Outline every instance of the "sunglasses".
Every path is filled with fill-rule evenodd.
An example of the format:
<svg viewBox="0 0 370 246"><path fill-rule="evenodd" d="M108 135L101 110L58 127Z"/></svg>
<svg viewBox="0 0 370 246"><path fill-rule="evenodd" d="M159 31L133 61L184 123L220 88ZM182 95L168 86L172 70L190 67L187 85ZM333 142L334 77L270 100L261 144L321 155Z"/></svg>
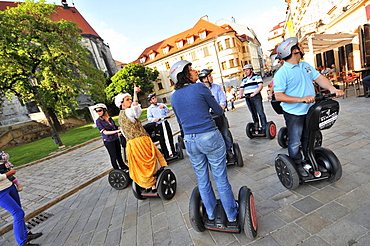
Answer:
<svg viewBox="0 0 370 246"><path fill-rule="evenodd" d="M104 110L96 110L96 112L102 112Z"/></svg>
<svg viewBox="0 0 370 246"><path fill-rule="evenodd" d="M292 54L297 55L295 54L300 54L300 52L295 52Z"/></svg>

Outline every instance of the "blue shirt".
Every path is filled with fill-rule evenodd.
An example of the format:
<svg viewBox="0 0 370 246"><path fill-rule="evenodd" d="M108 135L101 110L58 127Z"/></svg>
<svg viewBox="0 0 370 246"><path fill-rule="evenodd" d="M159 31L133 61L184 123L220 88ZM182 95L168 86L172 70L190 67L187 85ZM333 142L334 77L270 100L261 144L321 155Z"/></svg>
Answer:
<svg viewBox="0 0 370 246"><path fill-rule="evenodd" d="M250 78L246 77L243 78L239 87L244 89L244 94L249 94L253 93L257 90L259 86L258 84L263 83L262 77L261 76L257 74L253 74Z"/></svg>
<svg viewBox="0 0 370 246"><path fill-rule="evenodd" d="M105 135L103 132L104 130L111 131L118 130L118 126L117 126L114 121L110 116L109 118L109 122L108 122L104 120L99 117L98 119L97 117L96 124L97 128L100 130L102 137L103 141L105 141L109 142L114 141L118 139L118 133L109 135Z"/></svg>
<svg viewBox="0 0 370 246"><path fill-rule="evenodd" d="M313 81L319 77L320 73L314 68L306 62L301 61L298 65L293 64L286 62L284 64L277 72L274 77L274 92L282 92L286 95L294 97L304 97L310 95L315 97L315 91ZM281 105L284 111L291 114L296 115L305 115L313 104L297 103L288 103L282 102Z"/></svg>
<svg viewBox="0 0 370 246"><path fill-rule="evenodd" d="M226 96L222 89L220 85L212 83L210 88L209 86L210 91L211 89L212 94L215 98L215 99L219 104L225 106L226 108Z"/></svg>
<svg viewBox="0 0 370 246"><path fill-rule="evenodd" d="M224 112L222 108L215 99L208 87L201 83L196 83L187 85L182 88L175 90L171 97L171 102L173 109L178 121L182 126L184 134L195 134L209 132L217 129L215 122L212 117L210 110L211 109L215 114L220 115Z"/></svg>
<svg viewBox="0 0 370 246"><path fill-rule="evenodd" d="M154 122L154 119L158 119L166 117L166 116L169 112L170 111L165 104L161 103L157 103L157 105L152 104L148 107L147 114L148 121L153 122ZM160 106L162 105L165 107L161 109L158 107ZM162 123L162 121L157 121L159 122L155 122L158 124Z"/></svg>

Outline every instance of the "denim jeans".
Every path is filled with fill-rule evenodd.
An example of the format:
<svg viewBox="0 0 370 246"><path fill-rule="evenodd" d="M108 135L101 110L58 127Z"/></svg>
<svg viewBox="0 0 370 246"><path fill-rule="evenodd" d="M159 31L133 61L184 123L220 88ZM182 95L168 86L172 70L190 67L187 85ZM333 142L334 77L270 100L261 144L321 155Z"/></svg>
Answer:
<svg viewBox="0 0 370 246"><path fill-rule="evenodd" d="M20 198L17 190L14 184L12 184L12 186L6 189L0 191L0 207L1 207L8 211L13 217L13 225L14 235L18 245L23 246L27 241L27 237L28 233L24 218L25 214L21 206Z"/></svg>
<svg viewBox="0 0 370 246"><path fill-rule="evenodd" d="M290 114L284 111L283 113L288 131L288 151L289 155L293 160L296 164L301 164L303 159L302 154L300 150L300 146L302 146L303 153L306 158L307 156L307 152L309 135L309 131L306 125L306 115L296 115Z"/></svg>
<svg viewBox="0 0 370 246"><path fill-rule="evenodd" d="M232 151L231 148L232 150L233 141L231 133L229 130L229 124L227 119L224 113L220 116L222 120L222 128L218 130L221 132L221 133L225 142L227 152Z"/></svg>
<svg viewBox="0 0 370 246"><path fill-rule="evenodd" d="M184 136L184 140L187 152L197 177L199 191L209 219L213 220L215 217L216 197L210 181L208 164L209 164L217 189L222 204L229 221L233 221L236 219L237 211L237 207L231 186L228 181L226 165L226 153L224 140L219 130L213 130L215 131L197 134L189 134Z"/></svg>
<svg viewBox="0 0 370 246"><path fill-rule="evenodd" d="M252 115L252 118L254 122L254 127L257 129L259 125L259 118L261 121L261 125L260 126L262 130L266 130L266 126L267 122L262 102L262 98L261 93L259 93L253 97L249 98L250 99L246 98L246 103Z"/></svg>

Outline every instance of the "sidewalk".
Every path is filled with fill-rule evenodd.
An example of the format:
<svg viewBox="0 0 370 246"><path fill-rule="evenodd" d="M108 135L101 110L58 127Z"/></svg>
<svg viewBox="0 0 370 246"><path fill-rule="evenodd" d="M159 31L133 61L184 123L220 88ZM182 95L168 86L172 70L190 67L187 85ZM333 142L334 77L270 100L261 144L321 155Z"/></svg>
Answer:
<svg viewBox="0 0 370 246"><path fill-rule="evenodd" d="M344 176L337 182L332 184L325 181L301 186L295 190L286 190L280 183L275 173L274 159L278 153L288 153L280 147L275 139L260 138L248 139L245 133L245 124L252 119L244 101L240 100L236 102L236 112L226 112L235 143L239 143L244 158L244 167L228 166L228 175L236 198L240 187L246 185L251 189L255 197L259 223L258 236L255 241L249 241L244 234L231 234L206 231L199 234L193 230L189 221L189 198L196 183L196 178L187 156L182 160L170 163L169 166L176 175L178 184L176 196L170 202L159 199L138 200L132 195L131 185L126 189L118 191L111 188L105 175L111 168L108 155L101 141L96 141L57 157L20 169L16 175L24 183L24 190L20 193L23 206L28 217L32 217L44 212L50 217L33 228L34 232L41 231L45 234L34 242L43 246L60 245L188 245L350 245L370 245L370 173L369 162L370 136L370 99L354 97L353 91L349 91L348 98L338 100L341 107L337 122L331 129L323 131L323 146L332 149L341 162ZM278 129L284 125L283 117L275 113L267 101L264 101L265 112L269 121L274 121ZM4 210L0 208L0 227L2 231L12 222L12 218ZM15 245L12 230L0 236L0 246ZM174 132L179 128L173 117L170 122ZM89 185L83 184L92 181Z"/></svg>

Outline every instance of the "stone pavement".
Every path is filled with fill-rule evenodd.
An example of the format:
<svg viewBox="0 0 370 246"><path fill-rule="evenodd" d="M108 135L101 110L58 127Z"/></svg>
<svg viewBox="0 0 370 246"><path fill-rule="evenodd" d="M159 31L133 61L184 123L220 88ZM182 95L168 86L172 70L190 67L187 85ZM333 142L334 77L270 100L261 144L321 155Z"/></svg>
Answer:
<svg viewBox="0 0 370 246"><path fill-rule="evenodd" d="M45 235L33 241L44 246L67 245L90 245L94 246L131 245L267 245L275 246L302 245L370 245L370 173L369 160L370 138L370 116L369 111L370 99L355 97L352 89L346 99L338 98L341 108L338 120L331 129L323 131L323 146L332 149L342 163L343 177L335 183L329 183L325 181L303 185L294 190L288 190L283 187L276 176L274 165L274 159L278 153L288 153L280 147L275 139L260 138L248 139L245 133L245 123L251 120L250 114L243 100L236 101L237 110L233 112L226 112L235 142L239 143L244 158L244 167L228 166L228 175L236 198L240 187L246 184L254 193L258 217L258 237L253 241L248 240L244 234L232 234L208 231L201 233L193 231L189 221L189 198L193 189L196 185L196 178L186 153L183 160L172 162L168 165L176 175L178 184L176 196L169 202L158 198L138 200L133 195L131 187L118 191L110 187L105 174L111 169L108 155L100 139L60 156L19 169L16 176L24 183L24 190L20 194L27 215L37 212L46 214L49 218L35 226L32 230L36 232L42 231ZM283 117L272 110L269 102L265 101L264 105L268 120L273 120L279 128L284 125ZM12 230L0 236L0 246L16 245ZM0 229L4 229L13 219L0 208ZM174 131L179 129L174 118L170 122Z"/></svg>

